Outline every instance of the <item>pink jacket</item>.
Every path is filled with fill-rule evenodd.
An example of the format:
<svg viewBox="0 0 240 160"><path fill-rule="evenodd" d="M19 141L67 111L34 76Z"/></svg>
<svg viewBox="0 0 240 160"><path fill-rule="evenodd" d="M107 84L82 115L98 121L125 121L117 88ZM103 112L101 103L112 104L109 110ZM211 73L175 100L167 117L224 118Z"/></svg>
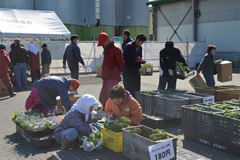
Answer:
<svg viewBox="0 0 240 160"><path fill-rule="evenodd" d="M38 104L42 104L39 96L38 93L37 89L34 87L31 92L29 96L26 101L25 107L27 111L31 109L36 105Z"/></svg>

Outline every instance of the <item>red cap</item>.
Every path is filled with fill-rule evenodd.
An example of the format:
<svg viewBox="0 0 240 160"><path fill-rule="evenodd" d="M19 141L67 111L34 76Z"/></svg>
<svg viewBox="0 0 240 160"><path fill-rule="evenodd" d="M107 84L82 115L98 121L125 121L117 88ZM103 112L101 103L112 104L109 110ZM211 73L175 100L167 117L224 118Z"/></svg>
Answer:
<svg viewBox="0 0 240 160"><path fill-rule="evenodd" d="M77 92L77 90L80 85L79 81L75 79L72 79L71 82L75 91Z"/></svg>
<svg viewBox="0 0 240 160"><path fill-rule="evenodd" d="M108 37L107 33L103 32L99 34L98 37L98 45L96 46L103 46L103 45L107 39Z"/></svg>

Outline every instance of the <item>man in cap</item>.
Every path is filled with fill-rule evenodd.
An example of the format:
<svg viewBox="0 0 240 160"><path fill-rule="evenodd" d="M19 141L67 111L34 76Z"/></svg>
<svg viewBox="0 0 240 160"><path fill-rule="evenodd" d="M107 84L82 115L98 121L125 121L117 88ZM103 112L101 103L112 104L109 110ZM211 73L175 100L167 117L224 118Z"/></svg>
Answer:
<svg viewBox="0 0 240 160"><path fill-rule="evenodd" d="M102 66L102 74L103 84L100 95L99 99L102 104L105 105L108 98L109 98L108 93L111 87L112 87L118 84L119 80L120 74L123 70L125 66L125 63L122 54L121 50L116 46L114 45L114 41L111 41L108 36L107 33L103 32L98 35L98 46L102 46L104 50L104 53L103 51L104 58Z"/></svg>
<svg viewBox="0 0 240 160"><path fill-rule="evenodd" d="M8 72L8 65L9 65L11 61L10 60L9 54L7 53L5 49L6 49L5 45L4 44L0 44L0 78L4 84L5 84L8 89L10 96L11 97L12 97L17 94L13 92L13 86L10 79Z"/></svg>
<svg viewBox="0 0 240 160"><path fill-rule="evenodd" d="M25 89L27 89L28 86L27 81L27 77L26 72L27 68L26 67L29 62L29 60L27 52L24 48L20 47L20 41L18 40L14 40L15 48L13 51L12 55L12 59L14 67L14 71L15 79L17 86L17 90L22 90L22 84Z"/></svg>
<svg viewBox="0 0 240 160"><path fill-rule="evenodd" d="M67 46L67 47L64 54L63 59L63 68L66 69L66 60L68 63L68 65L71 72L71 78L78 79L79 77L79 62L83 65L86 70L85 64L81 56L81 53L79 47L77 46L78 42L78 36L76 35L72 35L71 38L71 44Z"/></svg>
<svg viewBox="0 0 240 160"><path fill-rule="evenodd" d="M41 58L42 71L42 75L48 74L49 76L49 72L51 61L51 54L49 50L47 49L47 45L45 42L42 46L43 52L42 50L41 56L42 60Z"/></svg>
<svg viewBox="0 0 240 160"><path fill-rule="evenodd" d="M57 103L56 98L58 96L60 96L62 102L66 110L70 110L71 106L71 103L69 99L68 92L69 91L76 91L77 93L77 90L80 84L78 80L69 78L53 76L48 76L50 77L45 77L41 79L37 82L35 87L36 87L40 98L44 108L45 109L54 107Z"/></svg>

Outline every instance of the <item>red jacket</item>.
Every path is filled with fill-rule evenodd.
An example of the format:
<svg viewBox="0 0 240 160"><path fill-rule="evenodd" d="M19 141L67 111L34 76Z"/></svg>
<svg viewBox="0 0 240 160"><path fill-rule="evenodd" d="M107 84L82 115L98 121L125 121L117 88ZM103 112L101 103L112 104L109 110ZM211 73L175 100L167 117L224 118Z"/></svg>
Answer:
<svg viewBox="0 0 240 160"><path fill-rule="evenodd" d="M31 109L36 105L38 104L42 104L42 103L39 96L37 89L34 87L31 92L29 96L26 101L25 106L25 107L27 111Z"/></svg>
<svg viewBox="0 0 240 160"><path fill-rule="evenodd" d="M29 65L31 70L40 70L40 65L39 52L36 54L38 55L36 55L30 51L28 51L29 59L30 60Z"/></svg>
<svg viewBox="0 0 240 160"><path fill-rule="evenodd" d="M12 88L13 86L10 79L8 72L8 65L9 65L11 61L10 60L9 54L3 49L0 49L0 80L1 78L4 84L5 84L7 88Z"/></svg>
<svg viewBox="0 0 240 160"><path fill-rule="evenodd" d="M113 41L112 41L107 48L105 52L104 57L102 68L102 79L105 80L118 80L120 76L120 72L122 72L125 66L125 63L122 54L121 50L116 46L115 46Z"/></svg>

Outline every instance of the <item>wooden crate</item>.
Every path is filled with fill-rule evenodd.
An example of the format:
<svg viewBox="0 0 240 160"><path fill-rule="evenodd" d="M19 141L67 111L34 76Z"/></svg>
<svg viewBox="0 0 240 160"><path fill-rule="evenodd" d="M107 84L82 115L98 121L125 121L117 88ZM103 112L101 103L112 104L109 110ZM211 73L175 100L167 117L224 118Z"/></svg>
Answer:
<svg viewBox="0 0 240 160"><path fill-rule="evenodd" d="M152 67L150 68L144 68L142 67L139 69L140 75L152 75L153 73L153 68Z"/></svg>
<svg viewBox="0 0 240 160"><path fill-rule="evenodd" d="M223 90L220 90L216 92L216 102L223 101L231 100L232 99L236 99L240 100L240 89L227 89Z"/></svg>
<svg viewBox="0 0 240 160"><path fill-rule="evenodd" d="M98 77L102 77L102 68L97 68L97 75Z"/></svg>
<svg viewBox="0 0 240 160"><path fill-rule="evenodd" d="M149 139L149 137L152 133L153 129L150 128L143 125L138 125L140 126L136 126L132 127L123 129L123 155L128 158L134 160L138 159L145 160L149 160L150 158L149 151L148 147L150 146L158 143L162 141L156 141L156 142ZM172 159L175 160L176 160L177 138L173 135L168 133L169 138L173 138L173 143L175 154L175 158ZM130 131L128 130L132 128L140 128L142 133L139 135L129 132Z"/></svg>
<svg viewBox="0 0 240 160"><path fill-rule="evenodd" d="M9 92L6 86L3 82L1 78L0 80L0 95L10 94L9 93Z"/></svg>
<svg viewBox="0 0 240 160"><path fill-rule="evenodd" d="M71 103L72 106L80 97L69 97L69 99ZM60 98L59 100L58 98L57 102L57 106L59 110L62 108L63 104Z"/></svg>

